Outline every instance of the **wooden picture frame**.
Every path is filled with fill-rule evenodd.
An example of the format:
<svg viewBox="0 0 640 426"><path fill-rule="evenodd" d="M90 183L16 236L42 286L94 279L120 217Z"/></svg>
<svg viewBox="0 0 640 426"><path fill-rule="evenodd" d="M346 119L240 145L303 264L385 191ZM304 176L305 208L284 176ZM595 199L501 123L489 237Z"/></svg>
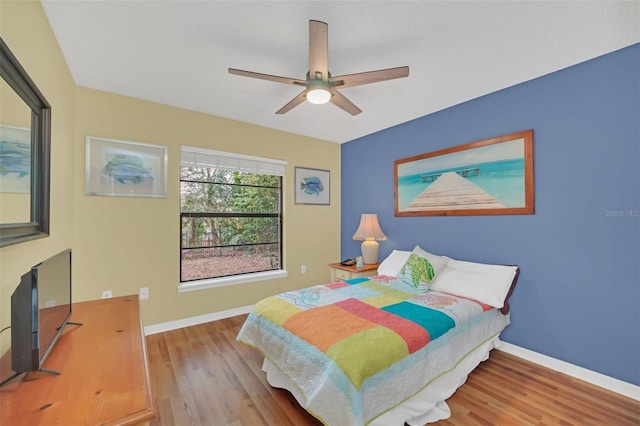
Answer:
<svg viewBox="0 0 640 426"><path fill-rule="evenodd" d="M534 214L533 134L533 129L523 131L401 159L394 161L394 199L396 216L498 215Z"/></svg>
<svg viewBox="0 0 640 426"><path fill-rule="evenodd" d="M167 198L167 171L168 160L167 147L149 144L88 136L86 140L86 195L133 197Z"/></svg>

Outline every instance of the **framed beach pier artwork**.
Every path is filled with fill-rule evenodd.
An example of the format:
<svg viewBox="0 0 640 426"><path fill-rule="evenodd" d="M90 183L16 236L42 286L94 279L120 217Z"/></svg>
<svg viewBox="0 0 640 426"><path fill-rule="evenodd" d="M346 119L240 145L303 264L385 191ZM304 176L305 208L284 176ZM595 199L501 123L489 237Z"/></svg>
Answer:
<svg viewBox="0 0 640 426"><path fill-rule="evenodd" d="M450 148L401 159L394 161L395 198L395 216L487 215L534 214L533 137L533 130L527 130L493 138L474 142Z"/></svg>

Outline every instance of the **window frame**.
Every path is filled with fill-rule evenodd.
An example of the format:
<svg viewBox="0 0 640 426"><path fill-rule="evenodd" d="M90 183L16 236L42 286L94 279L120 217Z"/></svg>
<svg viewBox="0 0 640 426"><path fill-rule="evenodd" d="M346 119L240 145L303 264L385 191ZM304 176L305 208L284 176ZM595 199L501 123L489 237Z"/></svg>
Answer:
<svg viewBox="0 0 640 426"><path fill-rule="evenodd" d="M286 161L191 147L181 145L180 182L192 182L216 185L226 185L251 186L278 189L278 213L244 213L214 212L182 212L182 188L180 188L179 218L180 224L179 254L180 262L178 292L185 292L208 288L212 288L287 277L288 273L284 268L284 201L284 173L286 165ZM237 246L263 245L278 243L279 263L279 268L262 271L241 273L223 276L182 281L183 245L183 221L184 217L271 217L278 218L278 241L252 244L241 244ZM279 180L279 186L244 185L234 183L197 181L182 178L182 170L184 166L216 168L258 174L266 174L278 176ZM234 245L205 246L204 248L218 247L220 248L236 246Z"/></svg>

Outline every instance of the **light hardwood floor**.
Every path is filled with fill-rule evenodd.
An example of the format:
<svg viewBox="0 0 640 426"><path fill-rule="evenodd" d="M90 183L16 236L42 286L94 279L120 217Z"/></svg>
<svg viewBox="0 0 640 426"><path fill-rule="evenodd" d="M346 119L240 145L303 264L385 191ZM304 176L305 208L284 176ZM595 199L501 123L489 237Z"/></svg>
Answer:
<svg viewBox="0 0 640 426"><path fill-rule="evenodd" d="M152 385L158 416L150 422L150 426L198 426L321 425L318 421L300 407L289 392L269 386L261 369L262 357L258 351L236 342L235 338L247 315L245 315L153 335L146 337ZM627 398L494 349L489 358L471 373L466 383L447 401L452 411L451 418L433 424L443 425L640 425L640 402Z"/></svg>

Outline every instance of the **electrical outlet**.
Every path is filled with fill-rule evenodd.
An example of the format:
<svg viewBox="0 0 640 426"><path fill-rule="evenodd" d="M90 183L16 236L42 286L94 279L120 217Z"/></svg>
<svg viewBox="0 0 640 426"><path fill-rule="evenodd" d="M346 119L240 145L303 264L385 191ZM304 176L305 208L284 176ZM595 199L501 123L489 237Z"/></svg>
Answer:
<svg viewBox="0 0 640 426"><path fill-rule="evenodd" d="M149 287L139 288L139 299L141 300L145 300L149 299Z"/></svg>
<svg viewBox="0 0 640 426"><path fill-rule="evenodd" d="M111 290L107 290L102 292L102 299L112 298L112 292Z"/></svg>
<svg viewBox="0 0 640 426"><path fill-rule="evenodd" d="M307 270L306 265L301 265L301 273L304 274L308 271Z"/></svg>

